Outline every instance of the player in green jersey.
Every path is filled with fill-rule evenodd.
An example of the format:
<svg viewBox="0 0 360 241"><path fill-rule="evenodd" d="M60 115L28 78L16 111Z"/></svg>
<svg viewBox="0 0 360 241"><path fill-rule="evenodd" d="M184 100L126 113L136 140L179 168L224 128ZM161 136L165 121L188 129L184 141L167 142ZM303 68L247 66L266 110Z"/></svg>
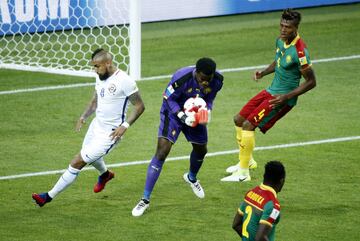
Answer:
<svg viewBox="0 0 360 241"><path fill-rule="evenodd" d="M233 228L239 235L243 241L274 241L275 228L280 219L280 205L277 199L277 193L281 191L285 181L285 169L281 162L277 161L270 161L265 166L265 172L262 184L250 190L246 193L245 197L237 211L233 221Z"/></svg>
<svg viewBox="0 0 360 241"><path fill-rule="evenodd" d="M226 171L233 174L222 179L222 181L247 181L251 180L249 169L256 168L257 164L253 159L252 155L255 145L255 137L254 130L258 127L264 134L268 130L281 118L293 108L296 104L298 96L310 90L316 86L316 80L309 55L308 49L298 33L298 28L301 18L301 13L290 9L285 9L282 14L280 24L280 35L276 42L276 48L275 59L268 67L261 71L256 71L253 78L256 81L267 75L275 72L273 80L270 86L256 95L243 107L239 113L234 116L234 120L236 131L236 137L239 147L239 158L240 162L237 165L229 167ZM303 75L305 80L300 85L300 80Z"/></svg>

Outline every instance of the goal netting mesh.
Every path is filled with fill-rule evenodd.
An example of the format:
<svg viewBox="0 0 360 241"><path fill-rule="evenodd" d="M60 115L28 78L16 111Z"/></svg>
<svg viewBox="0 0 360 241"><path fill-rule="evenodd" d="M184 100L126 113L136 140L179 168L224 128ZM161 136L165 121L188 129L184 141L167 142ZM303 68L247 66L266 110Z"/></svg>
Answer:
<svg viewBox="0 0 360 241"><path fill-rule="evenodd" d="M92 51L100 47L109 50L114 56L114 63L124 70L129 72L129 4L129 0L88 0L84 1L72 0L11 0L7 1L0 1L0 63L1 67L29 70L92 76L91 67L89 63Z"/></svg>

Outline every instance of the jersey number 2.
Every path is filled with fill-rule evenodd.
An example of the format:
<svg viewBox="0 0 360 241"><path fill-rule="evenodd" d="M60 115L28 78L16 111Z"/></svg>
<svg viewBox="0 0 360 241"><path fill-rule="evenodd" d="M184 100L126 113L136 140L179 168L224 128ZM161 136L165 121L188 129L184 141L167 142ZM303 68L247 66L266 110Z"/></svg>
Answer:
<svg viewBox="0 0 360 241"><path fill-rule="evenodd" d="M245 212L247 215L242 227L242 235L247 238L249 238L249 233L247 231L247 227L251 218L252 212L252 207L248 205L247 207L246 205Z"/></svg>

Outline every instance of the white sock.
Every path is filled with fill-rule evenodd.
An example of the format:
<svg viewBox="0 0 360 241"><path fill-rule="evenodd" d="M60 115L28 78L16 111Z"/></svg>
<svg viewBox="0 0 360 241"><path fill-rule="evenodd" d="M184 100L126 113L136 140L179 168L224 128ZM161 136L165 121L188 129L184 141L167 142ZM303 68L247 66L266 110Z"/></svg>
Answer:
<svg viewBox="0 0 360 241"><path fill-rule="evenodd" d="M100 175L101 175L107 171L107 167L106 166L103 158L101 156L101 158L91 164L91 165L99 171Z"/></svg>
<svg viewBox="0 0 360 241"><path fill-rule="evenodd" d="M59 179L52 189L48 192L48 195L52 198L53 198L58 194L64 190L72 183L75 181L80 171L79 169L73 168L70 164L68 168Z"/></svg>

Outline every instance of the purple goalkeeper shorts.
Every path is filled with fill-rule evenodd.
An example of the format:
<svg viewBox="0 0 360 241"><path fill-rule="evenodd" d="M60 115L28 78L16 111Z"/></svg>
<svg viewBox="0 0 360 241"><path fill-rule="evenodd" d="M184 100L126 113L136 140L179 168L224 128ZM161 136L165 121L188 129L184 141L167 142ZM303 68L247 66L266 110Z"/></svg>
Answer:
<svg viewBox="0 0 360 241"><path fill-rule="evenodd" d="M167 110L162 111L164 112L160 112L160 124L158 132L158 137L163 137L174 143L176 142L181 131L183 132L188 142L199 144L206 144L208 140L207 129L205 125L198 125L195 127L190 127L180 121L180 119L175 115L171 113Z"/></svg>

